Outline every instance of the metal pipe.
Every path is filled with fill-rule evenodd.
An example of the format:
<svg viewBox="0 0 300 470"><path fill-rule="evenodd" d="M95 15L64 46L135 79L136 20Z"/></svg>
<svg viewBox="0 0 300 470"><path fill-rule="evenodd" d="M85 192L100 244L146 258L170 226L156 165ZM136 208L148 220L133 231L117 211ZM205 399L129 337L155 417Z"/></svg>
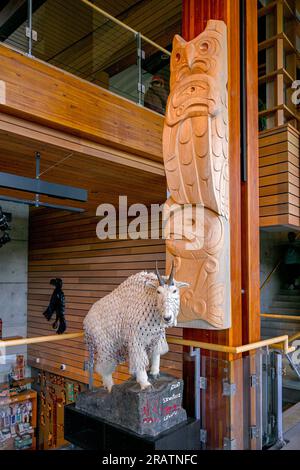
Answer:
<svg viewBox="0 0 300 470"><path fill-rule="evenodd" d="M274 273L278 268L280 265L282 261L282 259L280 259L270 272L267 277L263 282L260 287L260 291L261 290L267 285L270 280L270 279Z"/></svg>
<svg viewBox="0 0 300 470"><path fill-rule="evenodd" d="M10 173L0 172L0 187L17 190L23 191L25 192L42 194L48 196L52 196L56 198L65 199L69 199L82 202L87 202L88 194L87 190L76 187L59 184L45 181L35 178L30 178L16 175Z"/></svg>
<svg viewBox="0 0 300 470"><path fill-rule="evenodd" d="M262 449L263 439L262 431L263 415L263 386L262 382L263 378L262 367L263 369L262 360L262 353L260 350L256 356L256 374L258 378L257 388L257 392L256 393L258 405L256 408L256 421L258 424L259 431L259 435L257 437L257 449L260 450Z"/></svg>
<svg viewBox="0 0 300 470"><path fill-rule="evenodd" d="M31 56L32 56L32 17L33 13L32 4L32 0L28 0L28 28L29 32L28 43L28 55Z"/></svg>
<svg viewBox="0 0 300 470"><path fill-rule="evenodd" d="M38 180L40 177L40 153L38 152L35 153L36 161L36 179ZM40 194L36 193L35 198L35 207L39 207L39 195Z"/></svg>
<svg viewBox="0 0 300 470"><path fill-rule="evenodd" d="M23 345L41 343L45 342L62 341L67 339L71 339L83 337L85 333L81 332L76 332L78 333L69 333L58 335L41 336L39 337L26 338L7 340L0 340L0 348L2 347L6 347Z"/></svg>
<svg viewBox="0 0 300 470"><path fill-rule="evenodd" d="M215 344L196 341L190 340L179 339L175 337L168 337L168 343L179 344L185 346L191 346L212 351L219 352L227 353L238 354L261 348L262 347L280 343L283 343L283 350L285 353L294 351L296 348L289 348L288 344L289 340L288 335L284 335L272 338L271 338L248 344L239 346L228 346Z"/></svg>
<svg viewBox="0 0 300 470"><path fill-rule="evenodd" d="M43 207L55 209L68 211L70 212L81 213L85 211L83 208L78 208L69 206L65 206L48 203L38 201L38 205L36 201L32 200L20 199L17 198L0 195L0 200L22 204L38 207Z"/></svg>
<svg viewBox="0 0 300 470"><path fill-rule="evenodd" d="M89 353L88 370L89 390L92 390L93 388L93 381L94 363L94 348L91 346L89 346Z"/></svg>
<svg viewBox="0 0 300 470"><path fill-rule="evenodd" d="M194 396L195 408L195 418L199 421L201 417L200 398L201 389L200 388L201 366L201 361L200 350L201 349L197 348L190 347L190 356L195 358L194 379L194 392L195 398Z"/></svg>
<svg viewBox="0 0 300 470"><path fill-rule="evenodd" d="M300 316L287 315L277 314L273 314L261 313L260 316L264 318L270 318L286 320L300 321Z"/></svg>
<svg viewBox="0 0 300 470"><path fill-rule="evenodd" d="M137 44L137 56L138 76L138 103L139 105L143 105L143 92L142 73L142 45L141 34L137 32L136 36Z"/></svg>
<svg viewBox="0 0 300 470"><path fill-rule="evenodd" d="M286 444L283 437L283 422L282 399L282 354L275 353L275 359L276 381L276 412L277 420L276 418L277 432L277 439L276 448L282 448Z"/></svg>
<svg viewBox="0 0 300 470"><path fill-rule="evenodd" d="M280 343L284 343L283 348L284 353L293 352L297 348L288 348L288 335L283 335L277 337L271 338L257 342L236 347L226 346L215 344L182 339L174 337L168 337L168 342L171 344L176 344L186 346L191 346L195 348L200 348L212 351L227 353L238 354L261 348L262 347ZM0 341L0 346L13 346L21 344L28 344L51 341L57 341L65 339L66 335L52 335L50 336L45 336L30 338L24 338L17 340L12 340ZM72 333L78 337L85 335L82 331L81 333Z"/></svg>

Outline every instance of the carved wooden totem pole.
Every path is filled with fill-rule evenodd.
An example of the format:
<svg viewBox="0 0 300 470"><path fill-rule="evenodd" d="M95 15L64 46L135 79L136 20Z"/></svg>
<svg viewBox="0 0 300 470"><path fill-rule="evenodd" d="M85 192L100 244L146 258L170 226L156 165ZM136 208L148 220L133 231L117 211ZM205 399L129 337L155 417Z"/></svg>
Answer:
<svg viewBox="0 0 300 470"><path fill-rule="evenodd" d="M230 253L228 135L227 82L227 29L224 21L210 20L204 32L188 43L176 34L173 43L173 50L171 60L170 94L168 100L163 135L163 150L164 162L170 196L165 205L165 213L170 216L170 231L166 241L168 254L173 256L176 269L176 278L190 283L190 287L183 291L181 298L180 326L211 329L223 329L231 327L230 286ZM190 205L190 220L182 238L178 236L174 207L185 208Z"/></svg>

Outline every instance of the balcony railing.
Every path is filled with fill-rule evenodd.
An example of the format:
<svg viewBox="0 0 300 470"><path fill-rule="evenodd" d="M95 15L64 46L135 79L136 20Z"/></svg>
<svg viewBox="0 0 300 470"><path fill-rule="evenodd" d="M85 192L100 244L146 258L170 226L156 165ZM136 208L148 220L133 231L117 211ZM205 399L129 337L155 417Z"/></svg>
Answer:
<svg viewBox="0 0 300 470"><path fill-rule="evenodd" d="M181 27L178 21L179 9L176 13L172 30L163 34L161 30L153 34L153 38L162 37L166 47L162 47L153 40L100 8L89 0L64 1L60 0L28 0L23 2L26 10L22 17L18 10L18 21L14 12L16 2L10 1L5 7L7 14L3 14L3 22L0 14L0 41L5 44L30 56L44 61L143 106L147 107L164 115L167 97L169 92L170 58L170 46L175 29ZM16 19L12 25L6 18L11 16Z"/></svg>

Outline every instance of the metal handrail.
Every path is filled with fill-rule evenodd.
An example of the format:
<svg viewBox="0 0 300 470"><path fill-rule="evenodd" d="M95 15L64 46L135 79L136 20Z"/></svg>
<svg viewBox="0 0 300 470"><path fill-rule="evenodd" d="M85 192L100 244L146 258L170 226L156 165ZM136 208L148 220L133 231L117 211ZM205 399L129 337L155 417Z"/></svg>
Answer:
<svg viewBox="0 0 300 470"><path fill-rule="evenodd" d="M293 335L289 338L289 342L291 343L295 340L299 338L300 338L300 330L299 332Z"/></svg>
<svg viewBox="0 0 300 470"><path fill-rule="evenodd" d="M263 283L261 284L260 289L261 290L267 285L270 279L274 273L278 268L282 262L283 261L283 257L281 257L277 263L275 265ZM295 240L296 238L296 240L300 238L300 231L299 233L297 233Z"/></svg>
<svg viewBox="0 0 300 470"><path fill-rule="evenodd" d="M202 342L190 340L186 340L174 337L167 337L168 343L174 344L193 347L218 352L222 352L232 354L240 354L246 352L252 351L256 349L281 343L283 344L283 350L284 354L295 351L295 347L289 347L289 339L288 335L283 335L276 337L270 338L256 342L243 345L239 346L229 346Z"/></svg>
<svg viewBox="0 0 300 470"><path fill-rule="evenodd" d="M229 346L190 340L186 340L171 336L167 338L169 343L174 344L198 348L218 352L235 354L239 354L257 349L263 347L281 343L283 344L283 352L286 354L295 350L295 348L289 346L289 339L288 334L276 337L267 339L239 346ZM79 332L77 333L72 333L57 335L44 336L28 338L5 340L0 340L0 347L7 347L47 342L58 341L62 341L66 339L70 339L79 338L84 336L84 332Z"/></svg>
<svg viewBox="0 0 300 470"><path fill-rule="evenodd" d="M276 264L268 275L267 277L263 282L260 287L260 290L262 290L269 282L273 274L276 272L282 261L282 257Z"/></svg>
<svg viewBox="0 0 300 470"><path fill-rule="evenodd" d="M146 42L163 52L165 54L169 56L171 56L171 52L156 43L142 34L116 18L108 13L104 10L88 1L89 0L81 0L82 2L107 18L125 29L131 32L136 36L139 34L142 39Z"/></svg>
<svg viewBox="0 0 300 470"><path fill-rule="evenodd" d="M295 316L292 315L276 314L261 313L260 316L264 318L271 318L278 319L289 320L300 321L300 316L295 315Z"/></svg>
<svg viewBox="0 0 300 470"><path fill-rule="evenodd" d="M57 335L53 335L34 337L28 338L0 340L0 348L5 347L17 346L24 345L40 343L46 342L61 341L68 339L72 339L79 338L84 336L84 332L79 332L77 333L69 333Z"/></svg>

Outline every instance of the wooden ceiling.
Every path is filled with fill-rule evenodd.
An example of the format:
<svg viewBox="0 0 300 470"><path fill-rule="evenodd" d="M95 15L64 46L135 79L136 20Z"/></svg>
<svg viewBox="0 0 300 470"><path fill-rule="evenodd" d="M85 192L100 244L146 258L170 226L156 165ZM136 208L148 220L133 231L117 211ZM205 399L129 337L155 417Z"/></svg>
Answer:
<svg viewBox="0 0 300 470"><path fill-rule="evenodd" d="M150 166L148 171L146 163L141 159L128 155L129 159L125 165L121 163L122 159L125 163L126 155L110 148L106 152L104 147L96 144L89 148L88 144L80 146L81 151L71 150L64 147L66 142L62 139L61 145L55 145L27 137L0 130L0 167L2 172L12 173L20 176L35 177L35 151L41 152L41 179L52 182L75 186L88 190L88 203L80 203L44 197L40 197L41 201L71 206L87 208L95 207L102 203L111 203L117 206L119 195L127 195L129 204L140 202L148 205L152 203L160 203L165 200L166 184L162 164L154 163ZM0 194L25 199L33 199L34 195L0 188Z"/></svg>

